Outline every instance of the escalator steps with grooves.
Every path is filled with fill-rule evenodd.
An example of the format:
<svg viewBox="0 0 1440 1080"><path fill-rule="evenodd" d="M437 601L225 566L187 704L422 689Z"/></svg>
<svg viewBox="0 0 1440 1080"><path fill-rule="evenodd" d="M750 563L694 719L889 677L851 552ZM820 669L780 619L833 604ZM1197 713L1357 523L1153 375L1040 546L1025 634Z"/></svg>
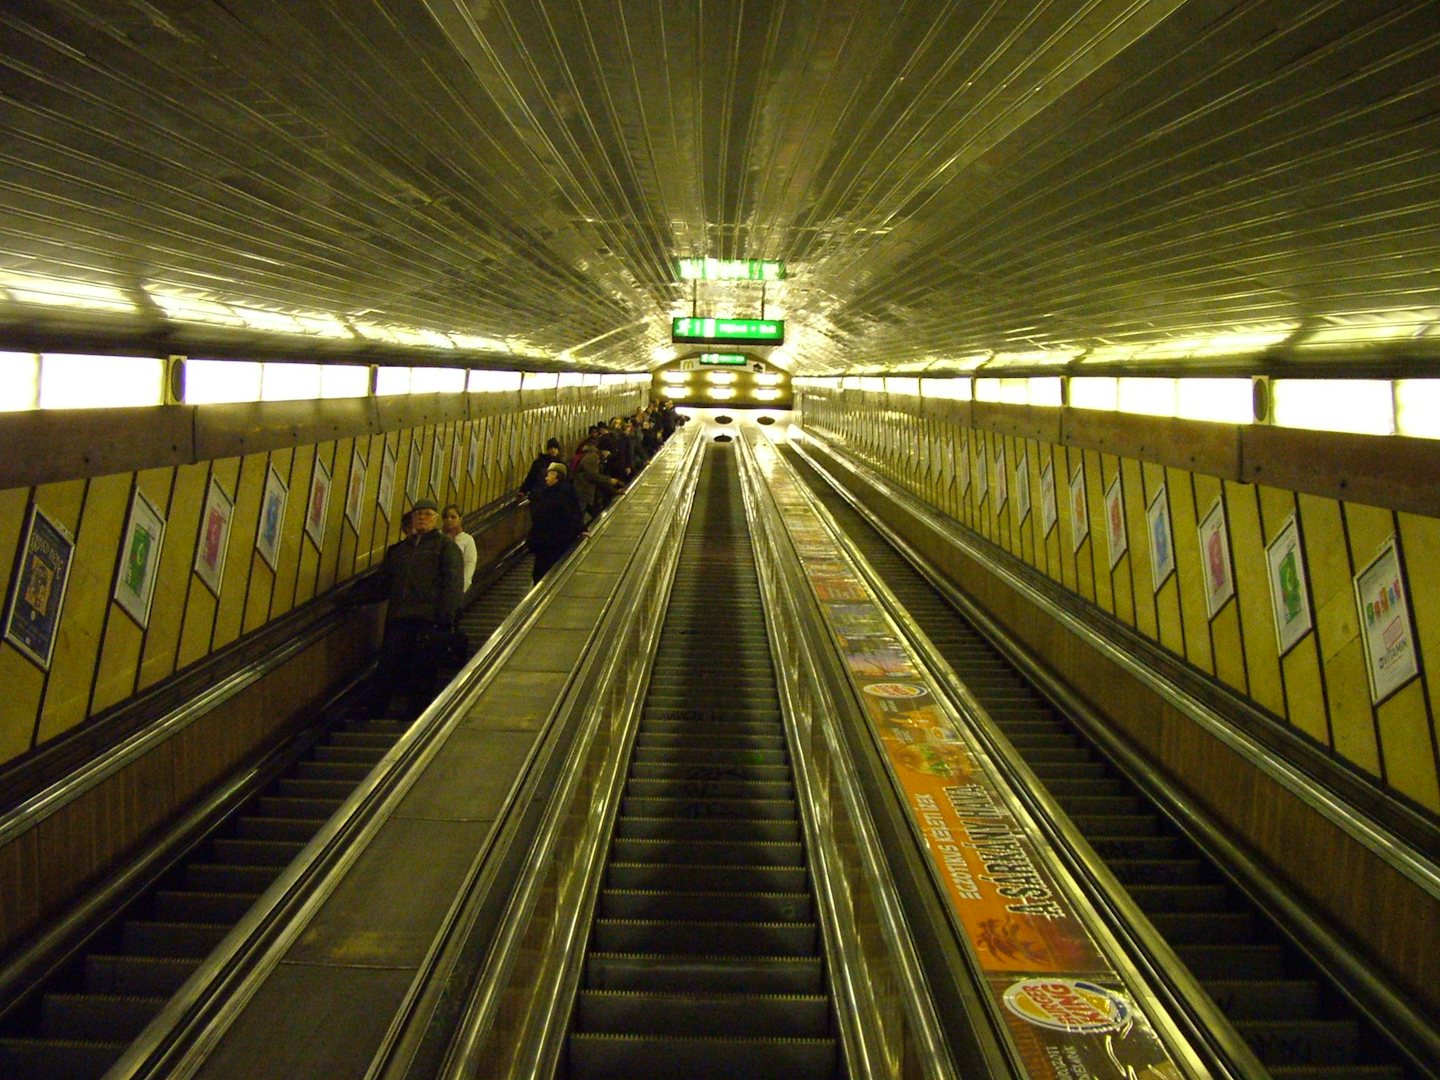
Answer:
<svg viewBox="0 0 1440 1080"><path fill-rule="evenodd" d="M78 1079L101 1076L268 887L401 734L404 726L390 720L366 720L334 732L234 816L185 863L97 939L54 986L6 1026L14 1029L0 1036L0 1074L8 1078Z"/></svg>
<svg viewBox="0 0 1440 1080"><path fill-rule="evenodd" d="M787 457L965 685L970 689L1091 845L1275 1078L1298 1080L1398 1080L1408 1076L1397 1055L1269 920L1228 884L1222 872L1155 807L971 625L922 576L796 454Z"/></svg>
<svg viewBox="0 0 1440 1080"><path fill-rule="evenodd" d="M643 710L591 935L567 1048L571 1080L743 1077L828 1078L843 1077L802 839L759 594L731 450L716 446L707 454Z"/></svg>

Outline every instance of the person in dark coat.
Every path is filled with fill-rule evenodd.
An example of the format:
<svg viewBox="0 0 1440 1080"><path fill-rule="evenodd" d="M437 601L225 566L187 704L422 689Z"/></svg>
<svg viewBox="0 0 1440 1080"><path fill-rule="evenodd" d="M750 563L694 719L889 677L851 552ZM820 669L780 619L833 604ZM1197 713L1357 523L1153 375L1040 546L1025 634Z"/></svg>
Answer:
<svg viewBox="0 0 1440 1080"><path fill-rule="evenodd" d="M433 696L438 663L434 645L439 637L452 631L462 603L464 567L462 554L456 544L437 528L439 516L435 501L421 498L411 512L413 533L390 547L379 570L360 581L346 600L350 603L388 602L384 632L368 705L379 713L387 712L393 695L403 695L406 715L417 715Z"/></svg>
<svg viewBox="0 0 1440 1080"><path fill-rule="evenodd" d="M531 524L527 545L535 558L531 581L538 583L547 571L564 557L581 537L586 536L584 513L574 487L567 477L565 464L554 462L548 467L543 486L532 496L530 504Z"/></svg>
<svg viewBox="0 0 1440 1080"><path fill-rule="evenodd" d="M562 448L558 438L552 436L547 440L544 450L534 459L520 488L520 495L524 498L533 498L536 491L544 486L546 471L549 465L560 461Z"/></svg>

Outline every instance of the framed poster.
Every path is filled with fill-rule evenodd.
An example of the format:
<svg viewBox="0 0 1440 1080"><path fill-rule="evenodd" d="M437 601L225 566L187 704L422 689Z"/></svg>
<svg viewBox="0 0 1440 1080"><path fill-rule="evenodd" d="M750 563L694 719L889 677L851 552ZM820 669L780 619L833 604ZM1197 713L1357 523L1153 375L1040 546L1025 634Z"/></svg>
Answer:
<svg viewBox="0 0 1440 1080"><path fill-rule="evenodd" d="M444 464L444 445L442 433L437 429L434 441L429 474L429 488L436 496L438 500L443 500Z"/></svg>
<svg viewBox="0 0 1440 1080"><path fill-rule="evenodd" d="M1028 452L1022 452L1016 464L1015 486L1016 498L1016 507L1018 523L1023 525L1031 511L1031 495L1028 471Z"/></svg>
<svg viewBox="0 0 1440 1080"><path fill-rule="evenodd" d="M1278 654L1284 656L1312 627L1313 623L1297 518L1292 513L1266 549L1270 592L1275 623Z"/></svg>
<svg viewBox="0 0 1440 1080"><path fill-rule="evenodd" d="M1006 469L1006 452L1003 437L998 443L994 458L994 509L997 514L1003 510L1008 498L1008 477Z"/></svg>
<svg viewBox="0 0 1440 1080"><path fill-rule="evenodd" d="M352 462L348 480L345 510L345 517L358 534L360 530L363 507L364 490L368 465L357 448L352 453Z"/></svg>
<svg viewBox="0 0 1440 1080"><path fill-rule="evenodd" d="M381 469L377 492L377 504L388 523L393 513L396 467L396 456L387 439L383 448Z"/></svg>
<svg viewBox="0 0 1440 1080"><path fill-rule="evenodd" d="M1071 477L1069 482L1072 540L1072 551L1077 552L1089 534L1089 522L1083 461Z"/></svg>
<svg viewBox="0 0 1440 1080"><path fill-rule="evenodd" d="M121 561L113 598L143 630L147 625L154 594L165 527L165 522L158 508L137 488L133 496L127 528L121 547Z"/></svg>
<svg viewBox="0 0 1440 1080"><path fill-rule="evenodd" d="M1166 485L1162 484L1147 506L1147 530L1152 571L1152 591L1157 592L1166 580L1175 570L1175 559Z"/></svg>
<svg viewBox="0 0 1440 1080"><path fill-rule="evenodd" d="M1053 461L1046 463L1041 475L1041 511L1042 531L1043 537L1047 537L1058 522L1058 510L1053 465Z"/></svg>
<svg viewBox="0 0 1440 1080"><path fill-rule="evenodd" d="M212 476L203 513L194 566L194 571L216 597L220 595L233 511L233 501Z"/></svg>
<svg viewBox="0 0 1440 1080"><path fill-rule="evenodd" d="M1234 584L1228 545L1228 534L1223 508L1223 501L1219 497L1200 523L1198 533L1209 618L1213 618L1224 604L1234 595Z"/></svg>
<svg viewBox="0 0 1440 1080"><path fill-rule="evenodd" d="M256 540L256 549L273 571L278 569L279 546L288 496L288 487L272 465L268 471L265 489L262 499L259 524Z"/></svg>
<svg viewBox="0 0 1440 1080"><path fill-rule="evenodd" d="M410 456L407 466L406 487L406 494L411 507L419 499L420 491L420 474L423 463L423 452L418 436L412 436Z"/></svg>
<svg viewBox="0 0 1440 1080"><path fill-rule="evenodd" d="M49 670L57 635L76 542L69 532L42 512L37 505L32 505L20 551L5 624L5 639L44 670Z"/></svg>
<svg viewBox="0 0 1440 1080"><path fill-rule="evenodd" d="M1408 598L1395 540L1393 535L1381 548L1375 559L1354 577L1355 595L1365 647L1366 665L1373 704L1378 704L1418 674L1414 636L1408 609Z"/></svg>
<svg viewBox="0 0 1440 1080"><path fill-rule="evenodd" d="M452 440L450 477L452 485L458 493L462 484L463 445L461 439L461 433L457 425L457 429Z"/></svg>
<svg viewBox="0 0 1440 1080"><path fill-rule="evenodd" d="M472 424L469 443L468 462L468 475L473 482L478 478L480 449L481 448L480 423Z"/></svg>
<svg viewBox="0 0 1440 1080"><path fill-rule="evenodd" d="M305 530L317 549L322 549L326 526L326 522L331 491L331 472L320 458L317 449L317 454L308 501Z"/></svg>
<svg viewBox="0 0 1440 1080"><path fill-rule="evenodd" d="M1128 549L1128 542L1123 501L1123 492L1120 473L1117 469L1116 474L1106 491L1105 502L1109 563L1112 570Z"/></svg>

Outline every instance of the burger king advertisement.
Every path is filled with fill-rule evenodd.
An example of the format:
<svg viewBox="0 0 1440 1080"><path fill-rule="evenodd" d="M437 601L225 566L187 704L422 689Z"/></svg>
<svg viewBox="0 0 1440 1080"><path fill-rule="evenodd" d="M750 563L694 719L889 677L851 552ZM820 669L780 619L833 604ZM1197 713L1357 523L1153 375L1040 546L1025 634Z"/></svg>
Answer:
<svg viewBox="0 0 1440 1080"><path fill-rule="evenodd" d="M1014 804L980 748L936 696L899 633L786 469L770 473L771 489L848 670L933 869L1030 1076L1071 1080L1177 1080L1184 1076L1076 908L1082 901L1058 886L1034 831L1010 809Z"/></svg>

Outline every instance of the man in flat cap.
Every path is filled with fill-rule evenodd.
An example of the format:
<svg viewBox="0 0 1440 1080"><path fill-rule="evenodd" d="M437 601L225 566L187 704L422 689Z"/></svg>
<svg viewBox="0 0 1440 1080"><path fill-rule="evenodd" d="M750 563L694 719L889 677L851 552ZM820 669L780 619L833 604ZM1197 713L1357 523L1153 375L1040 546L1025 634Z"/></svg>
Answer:
<svg viewBox="0 0 1440 1080"><path fill-rule="evenodd" d="M417 716L433 696L438 659L436 644L452 633L463 599L463 557L457 545L438 528L439 514L436 502L427 498L418 500L412 509L412 534L390 547L380 568L357 585L349 599L356 604L388 600L383 640L373 679L370 707L385 713L394 694L404 695L406 716Z"/></svg>

